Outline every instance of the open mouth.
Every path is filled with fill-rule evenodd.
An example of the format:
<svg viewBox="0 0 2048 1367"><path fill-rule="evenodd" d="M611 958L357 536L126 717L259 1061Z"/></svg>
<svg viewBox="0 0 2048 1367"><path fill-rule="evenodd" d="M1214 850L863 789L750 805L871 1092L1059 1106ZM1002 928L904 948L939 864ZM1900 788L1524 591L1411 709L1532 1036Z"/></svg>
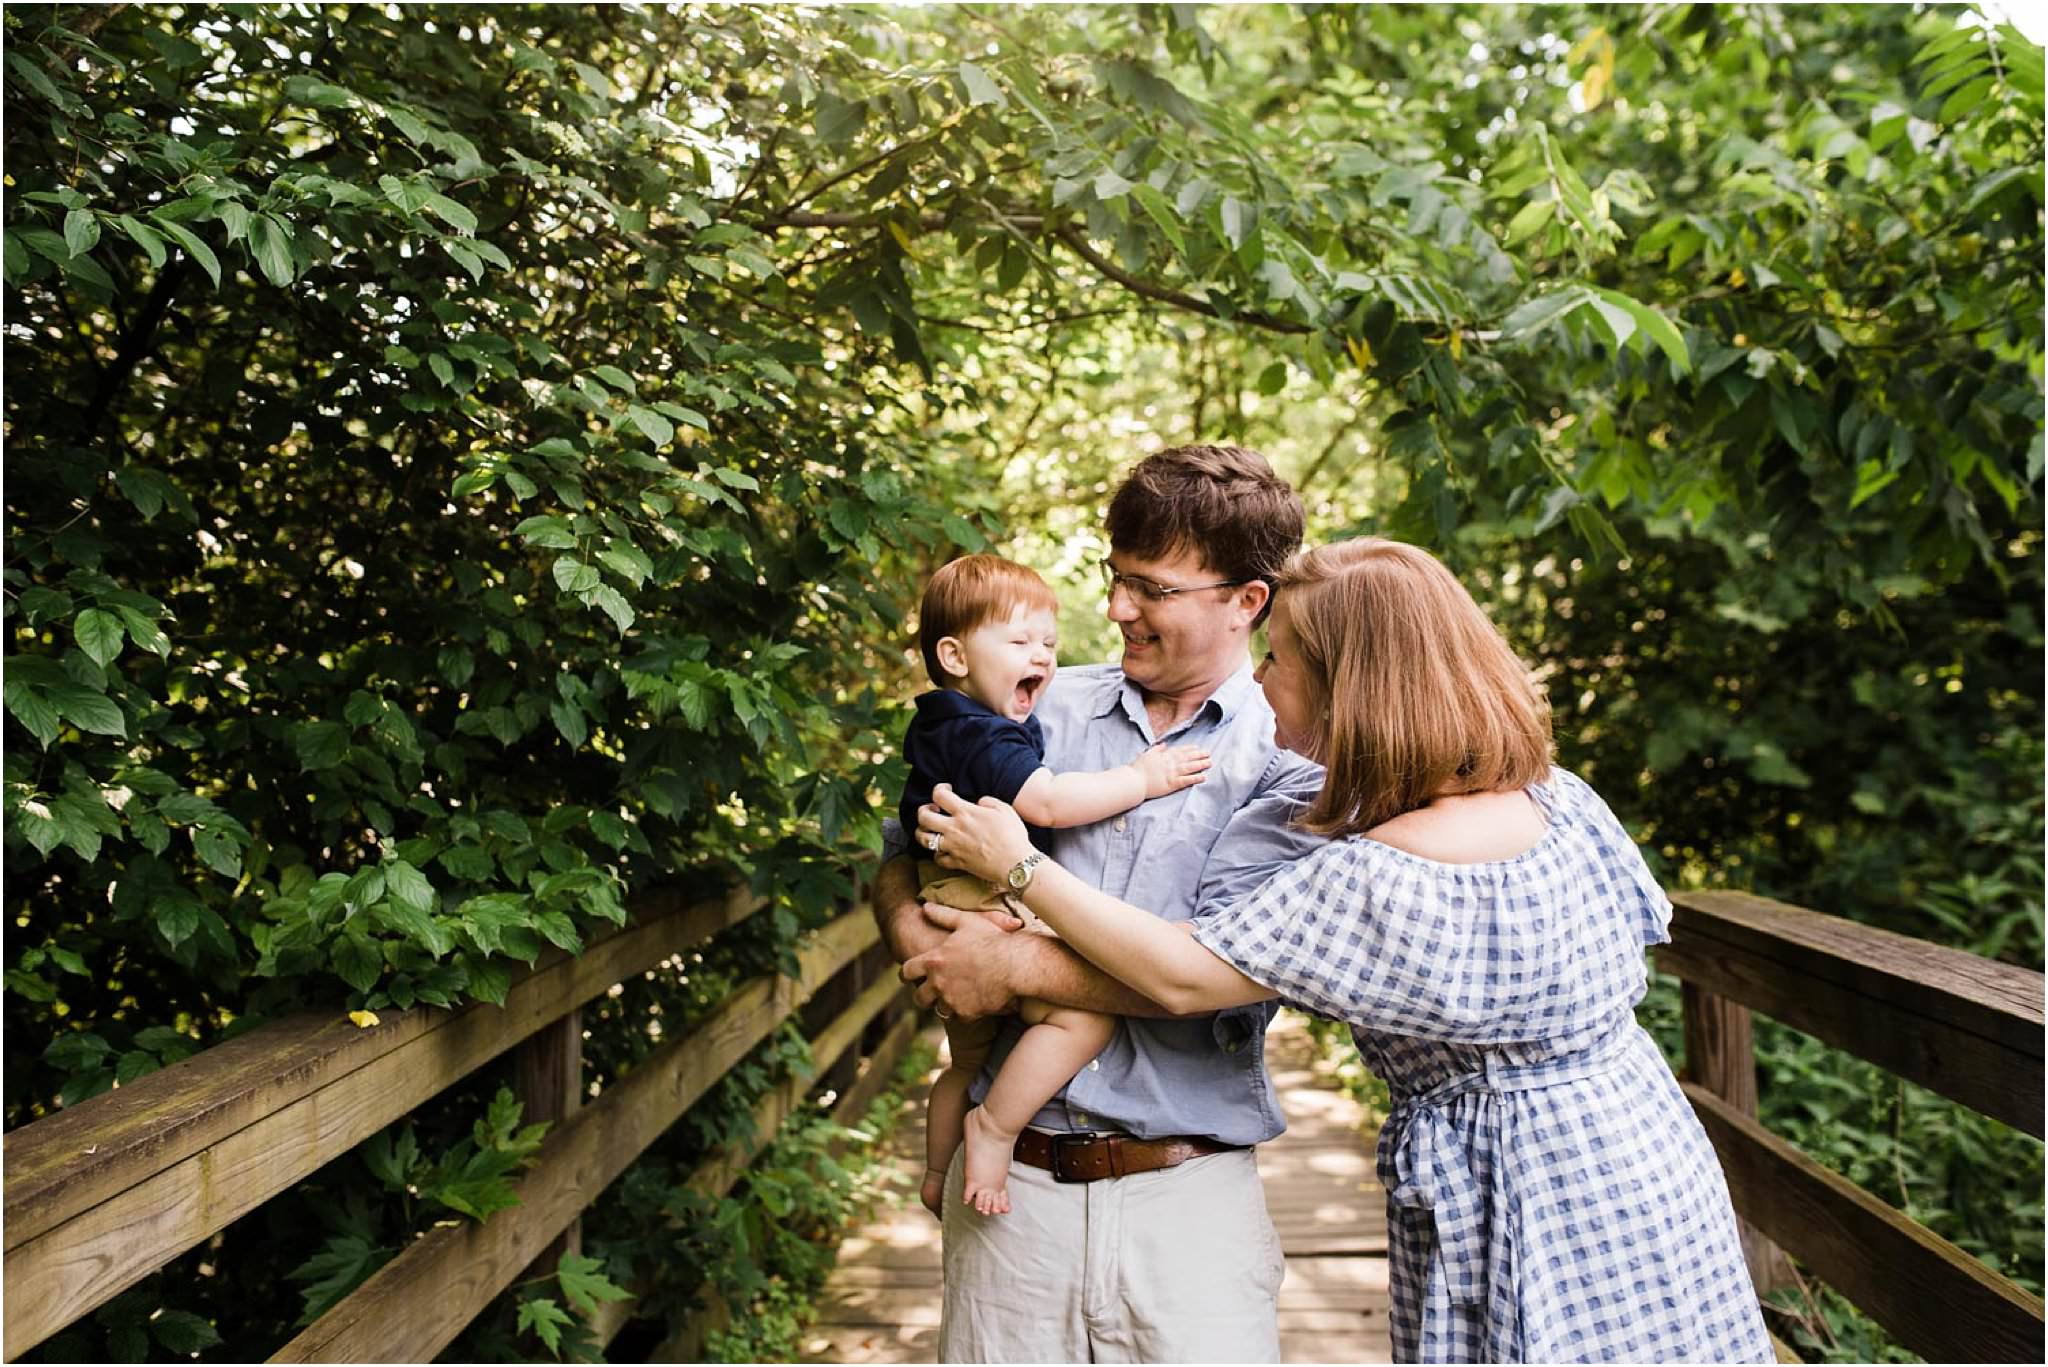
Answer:
<svg viewBox="0 0 2048 1367"><path fill-rule="evenodd" d="M1159 636L1140 634L1126 629L1121 632L1127 649L1141 649L1155 644L1160 640Z"/></svg>
<svg viewBox="0 0 2048 1367"><path fill-rule="evenodd" d="M1029 674L1019 680L1014 689L1012 700L1015 708L1020 714L1028 714L1033 708L1047 681L1047 676L1043 674Z"/></svg>

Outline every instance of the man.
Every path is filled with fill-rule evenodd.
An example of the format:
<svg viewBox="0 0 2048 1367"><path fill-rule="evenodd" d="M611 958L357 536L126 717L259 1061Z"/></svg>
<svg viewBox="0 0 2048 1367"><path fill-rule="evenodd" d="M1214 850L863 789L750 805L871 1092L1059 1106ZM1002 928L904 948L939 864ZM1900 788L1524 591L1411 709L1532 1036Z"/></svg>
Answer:
<svg viewBox="0 0 2048 1367"><path fill-rule="evenodd" d="M984 917L920 905L910 859L885 864L874 888L878 920L921 1001L958 1016L997 1014L1023 995L1126 1016L1108 1047L1043 1109L1016 1147L1009 1214L984 1218L960 1202L960 1161L955 1158L945 1197L945 1302L939 1350L942 1361L1279 1361L1275 1303L1283 1266L1250 1148L1284 1129L1261 1051L1271 1003L1176 1020L1045 936L1006 933ZM1064 867L1127 901L1178 922L1227 904L1313 845L1287 821L1321 784L1321 769L1275 747L1273 717L1252 677L1248 643L1271 603L1270 577L1299 545L1304 517L1298 497L1257 453L1224 445L1163 450L1137 464L1116 492L1109 511L1108 614L1123 634L1122 663L1062 670L1038 710L1055 772L1125 764L1154 743L1203 745L1213 754L1207 781L1103 823L1054 833L1052 852ZM1010 1020L974 1093L977 1101L1019 1032Z"/></svg>

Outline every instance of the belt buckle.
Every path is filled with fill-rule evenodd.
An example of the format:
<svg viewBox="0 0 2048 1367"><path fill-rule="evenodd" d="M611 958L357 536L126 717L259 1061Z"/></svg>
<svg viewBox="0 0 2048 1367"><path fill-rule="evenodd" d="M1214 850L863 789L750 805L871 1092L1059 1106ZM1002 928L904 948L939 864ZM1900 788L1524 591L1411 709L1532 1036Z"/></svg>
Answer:
<svg viewBox="0 0 2048 1367"><path fill-rule="evenodd" d="M1085 1183L1097 1179L1086 1175L1068 1175L1063 1163L1063 1155L1066 1150L1097 1141L1100 1136L1087 1132L1059 1132L1051 1136L1051 1173L1056 1183L1071 1184Z"/></svg>

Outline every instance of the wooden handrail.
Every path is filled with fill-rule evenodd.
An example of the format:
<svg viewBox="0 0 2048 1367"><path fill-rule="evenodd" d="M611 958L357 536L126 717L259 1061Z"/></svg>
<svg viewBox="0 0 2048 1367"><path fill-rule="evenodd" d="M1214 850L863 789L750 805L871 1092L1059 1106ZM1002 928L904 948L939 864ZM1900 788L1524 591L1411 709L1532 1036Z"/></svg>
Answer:
<svg viewBox="0 0 2048 1367"><path fill-rule="evenodd" d="M1673 895L1672 943L1656 950L1660 967L1712 993L1741 1003L2037 1137L2043 1136L2043 974L1798 907L1735 892L1686 892Z"/></svg>
<svg viewBox="0 0 2048 1367"><path fill-rule="evenodd" d="M1758 1124L1748 1007L2039 1137L2042 1133L2043 974L1740 892L1675 893L1671 943L1656 950L1658 966L1684 979L1687 1078L1682 1086L1720 1156L1759 1287L1769 1289L1777 1245L1799 1259L1910 1348L1934 1361L2034 1361L2043 1342L2043 1301L1967 1253L1808 1157Z"/></svg>
<svg viewBox="0 0 2048 1367"><path fill-rule="evenodd" d="M872 983L811 1042L812 1075L791 1078L766 1093L755 1103L749 1130L706 1157L685 1181L687 1188L713 1199L725 1196L748 1166L803 1103L819 1077L850 1052L867 1026L893 1008L911 1006L911 990L891 974ZM866 1070L838 1101L834 1118L859 1118L890 1077L920 1022L918 1013L907 1009L867 1061ZM637 1311L636 1301L603 1303L589 1325L597 1347L602 1350ZM688 1348L673 1354L664 1349L652 1361L694 1361L710 1320L725 1318L709 1308L706 1313L691 1316L687 1327L693 1338ZM682 1303L724 1308L707 1282Z"/></svg>
<svg viewBox="0 0 2048 1367"><path fill-rule="evenodd" d="M1699 1086L1681 1084L1720 1154L1735 1205L1767 1234L1809 1266L1812 1272L1886 1327L1903 1345L1933 1362L2029 1362L2037 1360L2043 1339L2043 1301L1810 1157Z"/></svg>
<svg viewBox="0 0 2048 1367"><path fill-rule="evenodd" d="M741 987L690 1032L666 1043L547 1137L532 1168L517 1184L522 1203L481 1223L465 1221L438 1224L278 1352L271 1361L429 1362L534 1259L537 1254L705 1092L819 987L879 938L873 915L864 907L845 913L800 953L798 978L762 977Z"/></svg>
<svg viewBox="0 0 2048 1367"><path fill-rule="evenodd" d="M552 952L514 982L502 1008L478 1004L454 1012L416 1007L363 1031L331 1012L309 1012L273 1023L6 1135L5 1356L12 1359L411 1110L471 1071L620 981L752 914L764 900L739 891L691 904L672 892L636 900L633 921L573 956Z"/></svg>

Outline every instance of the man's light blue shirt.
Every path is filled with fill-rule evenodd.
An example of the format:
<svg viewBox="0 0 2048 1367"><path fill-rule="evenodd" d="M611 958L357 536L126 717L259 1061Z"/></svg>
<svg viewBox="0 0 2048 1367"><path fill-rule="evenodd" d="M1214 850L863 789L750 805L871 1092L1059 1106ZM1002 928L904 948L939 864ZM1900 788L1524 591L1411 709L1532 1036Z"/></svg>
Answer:
<svg viewBox="0 0 2048 1367"><path fill-rule="evenodd" d="M1114 663L1062 668L1035 712L1046 733L1046 765L1056 773L1104 770L1131 762L1156 741L1203 746L1212 754L1205 781L1096 824L1051 832L1050 853L1064 868L1111 894L1171 921L1185 921L1225 907L1323 842L1291 826L1291 820L1322 785L1322 768L1275 746L1273 715L1247 661L1191 717L1166 735L1154 737L1141 692ZM1263 1143L1285 1127L1263 1060L1263 1034L1277 1007L1270 1001L1203 1016L1172 1019L1125 1018L1106 1049L1035 1117L1033 1124L1052 1130L1116 1130L1142 1137L1201 1134L1231 1144ZM1008 1017L973 1095L978 1102L1023 1028ZM890 854L907 847L893 840Z"/></svg>

